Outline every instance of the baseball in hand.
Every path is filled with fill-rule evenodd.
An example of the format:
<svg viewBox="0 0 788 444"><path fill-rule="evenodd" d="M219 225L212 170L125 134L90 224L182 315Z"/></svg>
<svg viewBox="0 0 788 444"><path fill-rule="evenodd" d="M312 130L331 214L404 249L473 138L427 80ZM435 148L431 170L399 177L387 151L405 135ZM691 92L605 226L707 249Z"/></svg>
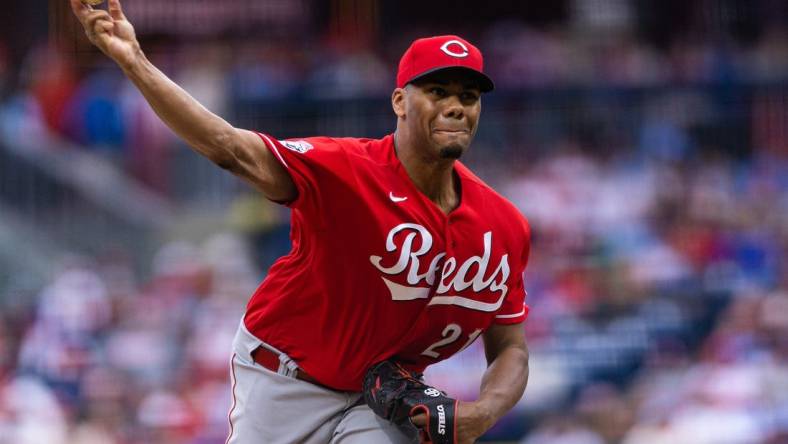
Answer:
<svg viewBox="0 0 788 444"><path fill-rule="evenodd" d="M83 2L81 3L87 4L93 6L101 4L105 0L80 0Z"/></svg>

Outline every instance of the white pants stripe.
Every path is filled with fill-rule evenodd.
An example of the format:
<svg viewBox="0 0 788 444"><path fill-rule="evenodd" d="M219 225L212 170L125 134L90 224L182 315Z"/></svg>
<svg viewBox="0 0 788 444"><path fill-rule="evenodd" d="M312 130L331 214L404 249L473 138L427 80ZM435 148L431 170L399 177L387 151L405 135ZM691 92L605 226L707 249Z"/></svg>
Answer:
<svg viewBox="0 0 788 444"><path fill-rule="evenodd" d="M231 358L230 364L231 380L231 385L232 403L228 415L228 420L230 428L228 436L224 444L229 444L230 439L233 437L234 427L232 419L233 411L235 410L236 402L235 392L236 390L235 362L234 364L236 354L233 351Z"/></svg>

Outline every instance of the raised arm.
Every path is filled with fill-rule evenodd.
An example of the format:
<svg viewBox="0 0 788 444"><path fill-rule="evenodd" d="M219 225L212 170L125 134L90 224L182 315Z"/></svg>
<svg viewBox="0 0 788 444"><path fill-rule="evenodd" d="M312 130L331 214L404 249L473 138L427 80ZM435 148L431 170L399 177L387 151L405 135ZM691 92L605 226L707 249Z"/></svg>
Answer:
<svg viewBox="0 0 788 444"><path fill-rule="evenodd" d="M297 195L297 190L287 171L277 160L258 135L250 131L236 128L208 110L154 66L145 56L135 35L133 27L123 13L119 0L108 0L108 11L93 8L77 0L70 0L72 9L82 25L90 41L115 62L140 91L161 120L197 152L255 186L268 198L277 201L292 201Z"/></svg>

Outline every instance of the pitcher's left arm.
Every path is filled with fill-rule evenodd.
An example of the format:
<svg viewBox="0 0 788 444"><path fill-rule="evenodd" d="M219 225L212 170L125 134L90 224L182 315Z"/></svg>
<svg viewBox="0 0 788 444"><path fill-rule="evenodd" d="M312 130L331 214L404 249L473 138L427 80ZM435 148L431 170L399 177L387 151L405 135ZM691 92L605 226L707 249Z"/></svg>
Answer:
<svg viewBox="0 0 788 444"><path fill-rule="evenodd" d="M529 369L528 363L529 355L522 322L508 325L494 324L483 334L485 353L488 365L482 380L479 399L471 402L459 402L456 411L456 431L457 443L464 444L474 442L488 430L519 401L523 394L528 381ZM412 416L411 420L417 427L425 427L427 418L424 414Z"/></svg>

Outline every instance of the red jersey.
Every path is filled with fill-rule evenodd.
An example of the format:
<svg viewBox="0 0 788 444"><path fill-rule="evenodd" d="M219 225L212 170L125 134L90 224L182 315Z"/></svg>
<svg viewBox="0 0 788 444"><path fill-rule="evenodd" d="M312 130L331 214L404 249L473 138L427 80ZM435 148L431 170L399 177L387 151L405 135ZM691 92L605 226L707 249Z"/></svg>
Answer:
<svg viewBox="0 0 788 444"><path fill-rule="evenodd" d="M379 140L322 137L282 141L260 134L266 145L288 171L297 188L299 197L286 204L292 209L291 251L272 265L268 275L250 299L244 321L246 328L255 336L288 354L303 370L325 385L340 390L360 391L363 374L372 364L392 357L416 372L448 357L469 345L493 323L507 324L523 322L528 313L522 279L530 248L530 227L518 210L459 162L454 165L461 182L461 204L448 215L418 190L397 158L392 134Z"/></svg>

